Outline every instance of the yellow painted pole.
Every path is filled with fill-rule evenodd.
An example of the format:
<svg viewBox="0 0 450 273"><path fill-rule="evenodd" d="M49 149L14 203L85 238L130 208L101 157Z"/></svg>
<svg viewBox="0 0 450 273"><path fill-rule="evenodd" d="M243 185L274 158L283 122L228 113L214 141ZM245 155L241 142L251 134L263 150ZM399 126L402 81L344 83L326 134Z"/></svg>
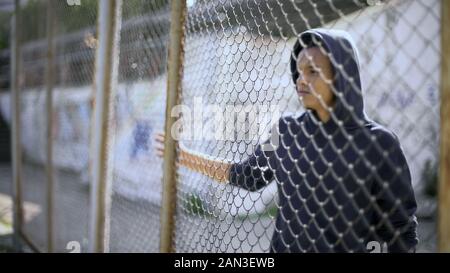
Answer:
<svg viewBox="0 0 450 273"><path fill-rule="evenodd" d="M98 29L99 41L99 45L96 54L95 97L94 114L93 139L92 143L94 152L92 161L93 169L91 188L91 204L89 252L109 252L109 239L107 236L109 232L109 216L111 184L111 171L112 155L108 154L109 148L113 146L113 142L114 137L111 133L112 121L114 107L112 107L113 100L118 79L118 62L121 20L121 14L122 0L99 0L99 7Z"/></svg>
<svg viewBox="0 0 450 273"><path fill-rule="evenodd" d="M175 226L174 219L176 210L176 195L177 191L176 184L176 144L174 138L171 137L171 129L175 121L175 117L171 117L171 110L176 104L181 88L183 58L184 32L184 25L186 13L186 0L171 0L171 18L169 50L168 61L168 75L165 127L164 159L163 170L163 190L161 214L160 247L160 251L164 253L174 252L174 245L173 238Z"/></svg>

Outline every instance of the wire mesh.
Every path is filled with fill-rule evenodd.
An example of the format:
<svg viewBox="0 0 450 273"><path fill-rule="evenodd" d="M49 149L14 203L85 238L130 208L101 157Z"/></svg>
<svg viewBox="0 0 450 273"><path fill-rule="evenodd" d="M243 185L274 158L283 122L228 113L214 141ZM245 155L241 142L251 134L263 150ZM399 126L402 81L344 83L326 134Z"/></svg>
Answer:
<svg viewBox="0 0 450 273"><path fill-rule="evenodd" d="M0 252L8 252L13 244L12 238L13 226L13 193L11 155L10 148L12 143L9 122L11 116L7 102L4 99L8 97L10 88L10 74L11 70L9 65L10 61L10 52L8 48L9 32L9 24L12 18L11 14L5 13L0 13L0 20L2 27L0 39L0 93L0 175L2 178L2 183L0 183Z"/></svg>
<svg viewBox="0 0 450 273"><path fill-rule="evenodd" d="M46 136L45 99L46 86L45 79L41 74L46 69L46 22L45 17L30 15L34 12L41 14L46 12L46 6L35 2L28 2L20 1L20 10L21 14L20 21L21 25L32 25L33 29L26 33L21 27L19 31L19 38L23 45L19 53L19 87L22 91L19 104L21 108L19 124L22 133L20 142L22 146L22 190L24 223L21 228L23 233L41 252L47 250L46 193L45 159Z"/></svg>
<svg viewBox="0 0 450 273"><path fill-rule="evenodd" d="M54 199L53 228L54 251L65 252L70 241L77 241L82 249L87 245L87 230L89 206L88 199L88 167L90 119L95 46L92 42L95 38L96 11L97 1L83 1L83 5L74 6L65 1L50 1L56 22L53 28L54 63L53 88L53 126L52 137L55 187L51 197ZM30 214L29 219L25 219L24 234L38 247L39 251L47 251L48 234L47 211L48 202L46 168L47 127L46 110L46 88L45 75L48 69L48 45L46 28L47 8L49 1L28 1L21 4L20 12L23 19L19 27L22 37L20 76L21 104L21 120L23 159L23 191L25 205L25 215Z"/></svg>
<svg viewBox="0 0 450 273"><path fill-rule="evenodd" d="M413 251L416 247L416 202L413 187L418 194L432 177L424 173L426 164L436 173L439 121L438 83L439 79L439 2L396 1L197 1L189 8L186 35L183 85L180 102L190 108L183 112L179 150L178 204L175 248L181 252L347 252L371 251L373 243L387 246L390 251ZM267 121L258 119L258 107L265 106L278 108L282 117L272 131L280 140L272 152L264 152L261 145L267 137ZM214 104L214 110L196 113L197 108L206 109ZM223 138L220 132L227 130L231 122L231 133ZM229 179L229 184L216 183L224 177ZM219 137L210 137L210 131L219 132ZM226 112L229 105L237 114ZM322 29L302 33L317 26ZM363 105L368 116L378 123L369 120L363 110ZM306 67L299 69L300 61Z"/></svg>
<svg viewBox="0 0 450 273"><path fill-rule="evenodd" d="M12 174L10 164L2 162L0 166L0 174L4 180L0 185L0 253L8 252L11 248L12 244L13 221L12 204L12 183L10 183L12 180Z"/></svg>
<svg viewBox="0 0 450 273"><path fill-rule="evenodd" d="M121 34L119 73L119 83L116 96L114 100L115 114L113 136L115 140L115 144L110 156L114 156L112 190L110 249L113 252L159 252L162 167L162 160L155 155L152 142L155 133L164 129L164 112L161 107L165 104L168 35L169 29L169 1L146 1L137 0L123 2L122 15L123 20Z"/></svg>
<svg viewBox="0 0 450 273"><path fill-rule="evenodd" d="M177 118L176 127L165 133L177 139L177 192L173 248L178 252L349 252L405 251L434 252L436 240L435 224L439 137L440 1L284 0L199 0L189 1L186 15L182 83L177 106L169 111ZM161 238L162 160L155 151L157 133L164 131L165 118L170 15L170 1L123 0L119 52L119 82L113 99L114 114L110 138L115 139L108 156L112 157L112 180L110 230L106 237L111 252L158 252ZM55 19L54 32L53 133L54 181L54 251L67 252L76 243L82 252L87 250L89 213L93 200L89 200L91 161L93 155L90 149L93 129L91 121L93 114L98 2L93 0L52 2ZM20 69L22 147L23 151L23 189L25 216L24 233L42 252L47 250L47 207L45 164L46 160L45 73L47 66L46 0L21 2L22 22L22 41ZM8 97L1 95L0 103L3 116L8 120ZM8 71L8 66L0 65L0 71Z"/></svg>
<svg viewBox="0 0 450 273"><path fill-rule="evenodd" d="M53 136L54 176L55 183L54 196L54 229L55 251L60 252L73 251L72 245L74 241L80 252L86 252L89 241L88 229L89 225L89 213L92 202L89 198L91 180L89 174L90 170L90 141L92 134L92 109L95 98L94 93L94 77L96 41L97 33L96 27L98 14L98 1L83 1L78 5L69 1L55 1L54 6L55 28L54 41L55 45L54 72Z"/></svg>

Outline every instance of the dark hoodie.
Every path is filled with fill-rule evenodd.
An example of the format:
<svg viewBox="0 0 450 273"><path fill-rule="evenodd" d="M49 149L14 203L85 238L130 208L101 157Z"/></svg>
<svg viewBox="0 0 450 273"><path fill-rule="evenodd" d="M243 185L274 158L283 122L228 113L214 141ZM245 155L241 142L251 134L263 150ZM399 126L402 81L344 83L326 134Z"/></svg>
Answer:
<svg viewBox="0 0 450 273"><path fill-rule="evenodd" d="M234 164L230 170L229 182L251 191L259 190L275 179L278 187L279 205L274 232L271 244L271 252L365 252L369 241L386 242L390 252L412 251L418 242L416 231L417 221L414 215L417 207L411 183L410 172L403 152L396 135L382 126L368 119L364 111L357 51L350 36L344 31L314 29L302 33L295 45L291 59L291 72L295 83L297 78L296 59L303 46L313 43L321 46L330 56L334 74L333 84L336 100L330 121L322 123L315 112L309 110L297 117L293 116L280 118L278 129L280 143L273 152L263 151L259 145L253 155L243 162Z"/></svg>

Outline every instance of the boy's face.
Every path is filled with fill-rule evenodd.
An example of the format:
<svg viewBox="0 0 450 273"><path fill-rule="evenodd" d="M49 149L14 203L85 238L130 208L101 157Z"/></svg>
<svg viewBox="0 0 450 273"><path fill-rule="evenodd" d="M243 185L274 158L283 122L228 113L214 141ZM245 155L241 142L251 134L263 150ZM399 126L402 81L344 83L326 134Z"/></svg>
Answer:
<svg viewBox="0 0 450 273"><path fill-rule="evenodd" d="M296 82L296 90L305 108L317 111L324 110L328 111L324 105L331 107L334 105L334 95L331 88L333 79L332 67L328 56L323 53L322 52L319 47L310 47L302 50L298 56L297 61L297 68L299 76ZM322 104L320 101L320 97L323 102Z"/></svg>

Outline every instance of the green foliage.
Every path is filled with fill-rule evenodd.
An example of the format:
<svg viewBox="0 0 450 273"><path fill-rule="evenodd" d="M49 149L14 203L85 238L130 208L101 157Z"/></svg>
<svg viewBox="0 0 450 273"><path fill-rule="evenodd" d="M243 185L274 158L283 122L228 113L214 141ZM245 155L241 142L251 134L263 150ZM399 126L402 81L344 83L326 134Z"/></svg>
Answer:
<svg viewBox="0 0 450 273"><path fill-rule="evenodd" d="M266 209L262 215L262 217L269 217L273 218L277 215L278 211L278 208L275 203L270 206L266 208Z"/></svg>
<svg viewBox="0 0 450 273"><path fill-rule="evenodd" d="M184 206L185 210L190 214L200 216L206 215L207 213L204 208L202 199L197 195L193 194L189 194L188 198L185 199Z"/></svg>

